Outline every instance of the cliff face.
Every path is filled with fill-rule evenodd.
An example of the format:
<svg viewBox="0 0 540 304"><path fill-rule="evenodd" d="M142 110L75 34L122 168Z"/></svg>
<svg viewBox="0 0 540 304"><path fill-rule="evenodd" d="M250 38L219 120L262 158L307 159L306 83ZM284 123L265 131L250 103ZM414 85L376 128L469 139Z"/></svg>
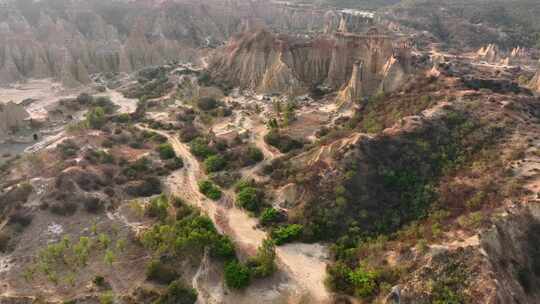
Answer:
<svg viewBox="0 0 540 304"><path fill-rule="evenodd" d="M308 8L294 7L263 1L250 2L230 0L208 0L203 4L195 0L157 2L137 1L126 2L112 1L64 1L60 3L44 0L24 6L25 1L8 1L0 12L0 85L29 78L53 77L63 80L67 86L77 86L89 82L88 74L99 72L130 72L146 66L160 64L172 60L195 60L197 47L214 46L230 38L234 33L266 27L278 32L313 31L323 31L325 27L325 17L327 11ZM355 29L354 18L347 22L351 28ZM331 26L327 29L334 32L337 27ZM335 19L343 17L335 13Z"/></svg>
<svg viewBox="0 0 540 304"><path fill-rule="evenodd" d="M409 69L406 49L402 49L398 55L394 40L391 36L382 35L374 31L364 34L338 33L331 35L325 35L309 40L288 36L275 36L263 30L237 35L211 60L209 69L213 77L236 86L254 89L263 93L299 91L305 91L318 85L324 85L337 90L344 89L342 95L358 97L372 94L381 89L389 92L396 89L402 84Z"/></svg>
<svg viewBox="0 0 540 304"><path fill-rule="evenodd" d="M477 52L477 58L481 60L492 63L498 62L503 59L502 58L499 48L494 44L488 44L487 46L480 48Z"/></svg>

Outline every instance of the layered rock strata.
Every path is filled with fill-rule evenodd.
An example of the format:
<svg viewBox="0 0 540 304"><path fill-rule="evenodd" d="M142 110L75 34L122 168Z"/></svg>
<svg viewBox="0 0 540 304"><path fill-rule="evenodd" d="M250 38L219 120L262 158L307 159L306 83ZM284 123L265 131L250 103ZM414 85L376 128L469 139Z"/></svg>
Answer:
<svg viewBox="0 0 540 304"><path fill-rule="evenodd" d="M410 53L408 48L398 43L396 39L387 35L379 34L375 29L365 34L337 33L330 35L322 35L313 39L305 39L281 35L275 35L263 30L236 35L211 61L209 71L217 79L239 87L254 89L262 93L276 93L303 92L320 85L343 91L341 95L355 99L373 94L380 90L393 91L401 85L410 71Z"/></svg>
<svg viewBox="0 0 540 304"><path fill-rule="evenodd" d="M228 39L237 32L267 28L283 33L300 32L336 32L340 26L352 32L364 29L371 19L349 12L335 12L307 7L288 5L266 1L209 0L202 3L197 0L171 1L133 1L129 2L111 1L63 1L58 5L46 0L33 3L31 8L23 6L22 1L7 0L0 12L0 85L32 78L54 77L63 81L66 86L78 86L88 83L88 74L100 72L130 72L146 66L156 65L173 60L197 60L196 49L200 47L215 46Z"/></svg>

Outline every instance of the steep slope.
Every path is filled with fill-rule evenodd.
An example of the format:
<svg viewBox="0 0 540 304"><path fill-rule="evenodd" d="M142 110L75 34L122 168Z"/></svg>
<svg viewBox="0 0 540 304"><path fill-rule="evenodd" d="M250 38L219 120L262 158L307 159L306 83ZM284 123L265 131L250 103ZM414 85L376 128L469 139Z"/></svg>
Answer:
<svg viewBox="0 0 540 304"><path fill-rule="evenodd" d="M141 1L58 1L47 0L35 2L29 0L11 1L4 3L0 15L0 85L29 78L54 77L64 80L69 87L87 83L88 74L99 72L129 72L151 65L157 65L171 60L192 61L198 60L195 49L202 47L214 47L238 32L266 27L278 32L335 32L339 25L352 31L361 30L371 23L372 17L365 17L345 12L336 12L310 7L260 1L254 2L211 0L201 4L196 0L151 2Z"/></svg>
<svg viewBox="0 0 540 304"><path fill-rule="evenodd" d="M305 92L320 85L324 85L336 90L346 87L342 96L351 97L350 93L353 89L355 99L373 94L380 90L393 91L405 82L407 73L411 71L410 49L395 47L400 44L400 40L389 35L379 34L377 30L373 29L364 34L338 33L331 35L323 35L313 39L306 39L281 35L277 36L263 30L245 33L236 36L212 58L209 68L210 73L215 79L236 86L253 89L265 93Z"/></svg>

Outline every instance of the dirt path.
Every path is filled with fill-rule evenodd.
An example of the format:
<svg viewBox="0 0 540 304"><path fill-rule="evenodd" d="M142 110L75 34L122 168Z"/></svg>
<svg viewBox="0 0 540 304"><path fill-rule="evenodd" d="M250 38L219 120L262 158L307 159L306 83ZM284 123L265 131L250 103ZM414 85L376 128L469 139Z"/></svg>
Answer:
<svg viewBox="0 0 540 304"><path fill-rule="evenodd" d="M196 158L191 154L186 144L180 142L177 137L166 132L144 128L167 137L176 152L184 160L184 169L177 171L170 177L171 191L191 203L196 205L210 216L220 231L230 236L243 252L253 253L266 237L266 233L262 230L256 228L257 223L256 219L250 217L244 212L231 204L232 198L226 192L219 202L212 202L199 193L197 182L205 177ZM277 248L276 252L280 268L287 273L293 283L297 288L299 293L307 293L318 303L325 303L330 299L323 283L326 274L325 270L327 257L326 247L318 244L289 244Z"/></svg>

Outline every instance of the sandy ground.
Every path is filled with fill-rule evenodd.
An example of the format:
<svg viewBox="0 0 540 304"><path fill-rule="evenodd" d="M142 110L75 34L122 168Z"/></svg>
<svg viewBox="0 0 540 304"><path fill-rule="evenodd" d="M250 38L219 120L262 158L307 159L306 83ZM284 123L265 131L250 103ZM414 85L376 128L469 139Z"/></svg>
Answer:
<svg viewBox="0 0 540 304"><path fill-rule="evenodd" d="M26 99L33 99L35 100L31 105L26 108L32 118L36 119L46 117L47 113L46 109L62 98L72 97L76 96L75 92L70 92L63 90L62 85L50 79L32 79L25 83L14 84L6 88L0 88L0 102L5 103L12 101L16 103L20 103Z"/></svg>
<svg viewBox="0 0 540 304"><path fill-rule="evenodd" d="M47 114L47 109L56 103L59 99L76 97L82 90L82 88L71 89L67 90L59 83L51 79L31 79L24 83L14 84L8 87L0 88L0 103L5 103L12 101L18 104L27 99L36 100L26 108L32 118L44 118ZM121 113L129 113L134 112L136 108L137 100L126 98L119 92L114 90L107 90L106 92L95 95L98 96L108 96L116 104L120 107L118 111Z"/></svg>

